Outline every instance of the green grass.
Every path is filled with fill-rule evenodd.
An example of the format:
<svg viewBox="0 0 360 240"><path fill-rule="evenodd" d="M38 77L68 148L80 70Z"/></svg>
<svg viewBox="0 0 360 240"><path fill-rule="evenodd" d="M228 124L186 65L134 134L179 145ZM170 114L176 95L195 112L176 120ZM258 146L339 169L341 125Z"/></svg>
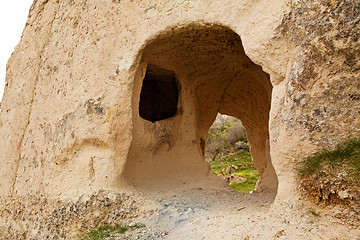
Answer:
<svg viewBox="0 0 360 240"><path fill-rule="evenodd" d="M258 173L256 169L242 169L244 170L240 170L238 174L236 174L244 177L248 179L245 182L241 183L230 184L231 187L236 190L243 193L249 193L255 189L256 183L259 177Z"/></svg>
<svg viewBox="0 0 360 240"><path fill-rule="evenodd" d="M213 162L210 162L211 171L216 175L222 177L227 177L223 174L222 170L230 166L232 169L232 174L244 177L247 179L245 182L232 184L230 186L236 190L243 193L249 193L254 190L257 181L259 177L258 173L251 158L251 154L245 150L240 152L230 153ZM237 169L234 168L237 167Z"/></svg>
<svg viewBox="0 0 360 240"><path fill-rule="evenodd" d="M339 176L339 174L347 179L351 180L360 181L360 138L356 139L352 139L341 144L331 151L325 149L313 155L306 158L302 165L298 170L300 175L303 176L311 174L314 174L326 176Z"/></svg>
<svg viewBox="0 0 360 240"><path fill-rule="evenodd" d="M224 156L223 156L217 160L210 163L211 167L211 170L213 173L218 175L218 171L219 171L225 167L231 165L235 165L243 169L246 169L254 167L255 168L251 158L251 154L250 153L245 151L241 151L241 152L230 153Z"/></svg>
<svg viewBox="0 0 360 240"><path fill-rule="evenodd" d="M127 230L132 229L141 228L145 226L143 225L137 225L133 227L129 227L120 225L121 224L118 224L114 225L107 225L101 226L89 232L85 233L81 239L82 240L101 240L110 237L115 234L121 234L126 232Z"/></svg>

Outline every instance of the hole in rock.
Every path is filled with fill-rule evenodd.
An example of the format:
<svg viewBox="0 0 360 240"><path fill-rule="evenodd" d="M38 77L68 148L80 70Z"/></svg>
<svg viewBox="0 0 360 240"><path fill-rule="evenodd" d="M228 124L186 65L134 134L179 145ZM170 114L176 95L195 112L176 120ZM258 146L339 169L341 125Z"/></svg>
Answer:
<svg viewBox="0 0 360 240"><path fill-rule="evenodd" d="M172 117L176 115L178 102L178 88L176 79L175 74L171 71L158 67L154 65L148 65L141 89L139 107L139 114L142 118L153 122L165 119Z"/></svg>
<svg viewBox="0 0 360 240"><path fill-rule="evenodd" d="M269 75L265 72L246 55L239 35L227 27L215 24L195 24L168 29L149 40L139 53L139 64L135 73L132 103L132 136L130 148L125 164L122 177L123 181L139 189L151 190L188 188L192 189L198 187L216 189L229 188L225 181L211 173L209 164L206 160L206 148L209 130L215 120L218 113L238 118L246 129L246 134L251 154L247 152L248 160L254 164L259 176L255 189L272 189L276 193L278 183L276 174L271 161L269 138L269 115L271 103L272 87Z"/></svg>
<svg viewBox="0 0 360 240"><path fill-rule="evenodd" d="M245 127L244 127L239 119L230 116L218 114L214 122L208 132L208 136L205 154L205 160L210 163L211 172L216 175L225 179L233 189L243 193L250 193L254 190L259 177L257 170L252 160Z"/></svg>

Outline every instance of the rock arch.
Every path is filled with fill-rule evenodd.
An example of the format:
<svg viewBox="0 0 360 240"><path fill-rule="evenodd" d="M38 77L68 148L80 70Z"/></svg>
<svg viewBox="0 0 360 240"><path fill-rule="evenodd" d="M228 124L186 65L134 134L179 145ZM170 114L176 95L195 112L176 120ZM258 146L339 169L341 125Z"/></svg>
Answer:
<svg viewBox="0 0 360 240"><path fill-rule="evenodd" d="M239 35L227 27L216 24L194 24L176 27L159 34L145 44L139 55L140 61L134 82L132 105L133 131L133 137L123 174L123 179L136 187L162 187L182 183L198 183L212 179L208 164L204 160L204 152L208 129L215 119L218 112L239 118L243 123L247 131L253 159L260 176L257 188L268 188L277 189L278 180L270 158L268 121L271 102L272 86L269 75L247 57ZM141 96L145 85L149 85L146 77L154 68L173 73L177 80L178 94L176 113L169 117L158 121L150 121L142 118L139 110L144 101ZM153 98L160 97L155 92ZM155 85L157 80L152 79ZM174 101L169 99L168 104Z"/></svg>

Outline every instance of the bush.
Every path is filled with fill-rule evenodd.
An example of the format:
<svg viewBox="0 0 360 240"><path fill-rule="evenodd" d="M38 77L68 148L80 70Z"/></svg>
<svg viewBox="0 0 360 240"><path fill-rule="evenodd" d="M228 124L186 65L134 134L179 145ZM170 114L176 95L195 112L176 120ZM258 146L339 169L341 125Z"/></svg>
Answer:
<svg viewBox="0 0 360 240"><path fill-rule="evenodd" d="M206 151L206 159L209 161L213 161L223 156L233 152L244 150L248 152L249 148L247 144L246 131L244 127L242 126L241 121L233 117L225 116L219 114L214 123L209 130Z"/></svg>

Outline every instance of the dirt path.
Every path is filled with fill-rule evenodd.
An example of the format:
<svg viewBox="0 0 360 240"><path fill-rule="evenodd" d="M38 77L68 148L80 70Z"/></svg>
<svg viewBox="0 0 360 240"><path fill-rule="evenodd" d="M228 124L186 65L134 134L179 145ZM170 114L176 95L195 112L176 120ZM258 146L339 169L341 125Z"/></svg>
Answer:
<svg viewBox="0 0 360 240"><path fill-rule="evenodd" d="M242 194L229 189L221 191L206 191L198 187L197 189L174 193L166 193L146 194L141 202L149 208L148 215L138 218L136 223L144 223L145 227L134 231L130 231L124 236L116 239L171 239L175 240L184 239L198 240L203 239L292 239L310 239L314 240L321 239L343 239L360 240L360 229L343 225L335 219L318 209L310 210L311 205L297 204L291 202L272 204L274 195L264 193Z"/></svg>

